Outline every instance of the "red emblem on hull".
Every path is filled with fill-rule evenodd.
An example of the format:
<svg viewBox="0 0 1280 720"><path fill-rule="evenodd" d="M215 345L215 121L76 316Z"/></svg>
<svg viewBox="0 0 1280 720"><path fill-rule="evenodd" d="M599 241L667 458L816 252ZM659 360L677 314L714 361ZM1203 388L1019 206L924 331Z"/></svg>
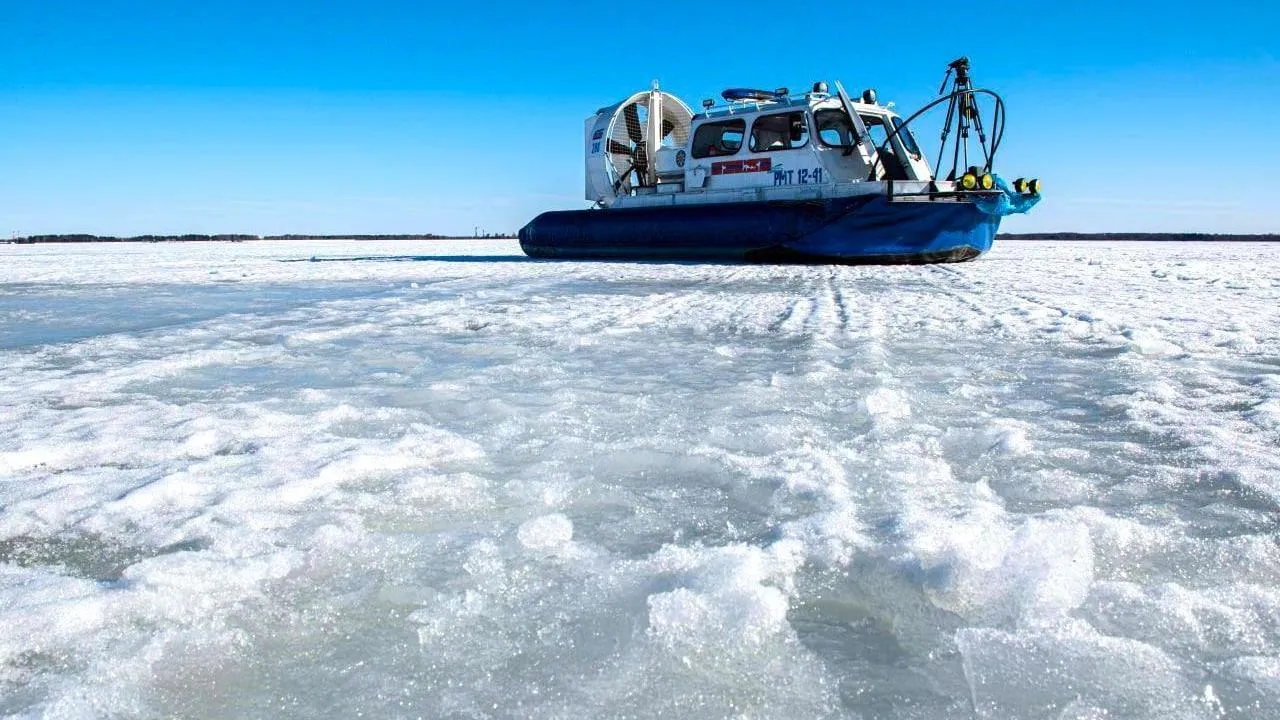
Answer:
<svg viewBox="0 0 1280 720"><path fill-rule="evenodd" d="M771 171L771 158L763 158L729 161L712 162L712 175L725 175Z"/></svg>

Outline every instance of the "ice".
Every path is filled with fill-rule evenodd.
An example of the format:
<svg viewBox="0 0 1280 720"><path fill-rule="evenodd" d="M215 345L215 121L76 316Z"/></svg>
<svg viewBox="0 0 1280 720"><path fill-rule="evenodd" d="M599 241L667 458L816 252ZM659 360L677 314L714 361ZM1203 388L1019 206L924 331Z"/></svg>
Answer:
<svg viewBox="0 0 1280 720"><path fill-rule="evenodd" d="M1280 271L1269 244L1002 243L974 264L915 267L816 267L530 262L512 241L0 246L0 717L309 717L1271 718L1280 699Z"/></svg>
<svg viewBox="0 0 1280 720"><path fill-rule="evenodd" d="M563 546L571 540L573 531L572 522L562 514L552 514L528 520L520 526L517 535L522 545L532 550L552 550Z"/></svg>
<svg viewBox="0 0 1280 720"><path fill-rule="evenodd" d="M868 394L865 400L866 408L869 414L887 419L906 417L910 415L910 406L900 393L888 388L880 388Z"/></svg>
<svg viewBox="0 0 1280 720"><path fill-rule="evenodd" d="M1214 707L1197 696L1193 683L1175 659L1141 642L1097 634L1088 628L1070 624L1048 632L1015 633L991 628L967 628L957 632L957 641L971 688L974 712L978 717L1007 717L1084 718L1088 717L1215 718Z"/></svg>

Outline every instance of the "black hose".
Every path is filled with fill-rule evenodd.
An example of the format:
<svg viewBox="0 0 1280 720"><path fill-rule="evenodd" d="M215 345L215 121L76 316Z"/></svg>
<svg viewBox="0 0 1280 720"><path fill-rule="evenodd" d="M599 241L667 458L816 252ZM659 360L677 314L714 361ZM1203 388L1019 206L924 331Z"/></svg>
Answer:
<svg viewBox="0 0 1280 720"><path fill-rule="evenodd" d="M991 165L993 161L995 152L998 148L1003 136L1007 114L1002 102L997 104L996 108L993 114L992 161L988 163L987 172L991 171ZM998 124L998 135L996 130Z"/></svg>
<svg viewBox="0 0 1280 720"><path fill-rule="evenodd" d="M873 162L868 180L874 180L880 164L880 154L897 135L921 115L944 102L953 101L960 96L982 94L993 96L996 103L993 113L992 146L984 172L990 171L1004 131L1005 114L1003 99L994 91L982 87L958 90L935 99L918 110L904 121L896 126L893 130L877 148L877 155ZM953 174L955 170L955 162L953 161Z"/></svg>

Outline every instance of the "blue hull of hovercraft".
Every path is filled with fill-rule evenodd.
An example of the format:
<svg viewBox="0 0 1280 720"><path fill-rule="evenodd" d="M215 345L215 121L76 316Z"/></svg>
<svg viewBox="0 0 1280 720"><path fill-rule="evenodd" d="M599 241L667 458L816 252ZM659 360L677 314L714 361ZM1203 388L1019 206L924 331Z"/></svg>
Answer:
<svg viewBox="0 0 1280 720"><path fill-rule="evenodd" d="M748 262L851 263L877 264L955 262L971 260L991 248L1001 218L979 210L972 203L944 201L892 202L880 195L819 200L680 205L659 207L546 212L534 219L518 233L523 252L534 258Z"/></svg>

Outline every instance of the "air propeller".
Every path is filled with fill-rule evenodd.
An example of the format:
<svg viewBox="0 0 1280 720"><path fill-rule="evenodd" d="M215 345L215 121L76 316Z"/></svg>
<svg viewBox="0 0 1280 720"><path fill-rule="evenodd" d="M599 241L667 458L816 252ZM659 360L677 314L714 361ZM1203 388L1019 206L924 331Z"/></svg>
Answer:
<svg viewBox="0 0 1280 720"><path fill-rule="evenodd" d="M645 135L645 125L640 116L640 106L637 102L626 106L621 113L626 130L627 144L613 139L608 140L608 150L611 154L624 157L629 164L626 170L618 174L614 187L615 194L624 186L633 172L637 179L636 187L648 187L650 183L650 154ZM661 126L661 136L659 142L667 137L676 127L672 120L664 119Z"/></svg>

